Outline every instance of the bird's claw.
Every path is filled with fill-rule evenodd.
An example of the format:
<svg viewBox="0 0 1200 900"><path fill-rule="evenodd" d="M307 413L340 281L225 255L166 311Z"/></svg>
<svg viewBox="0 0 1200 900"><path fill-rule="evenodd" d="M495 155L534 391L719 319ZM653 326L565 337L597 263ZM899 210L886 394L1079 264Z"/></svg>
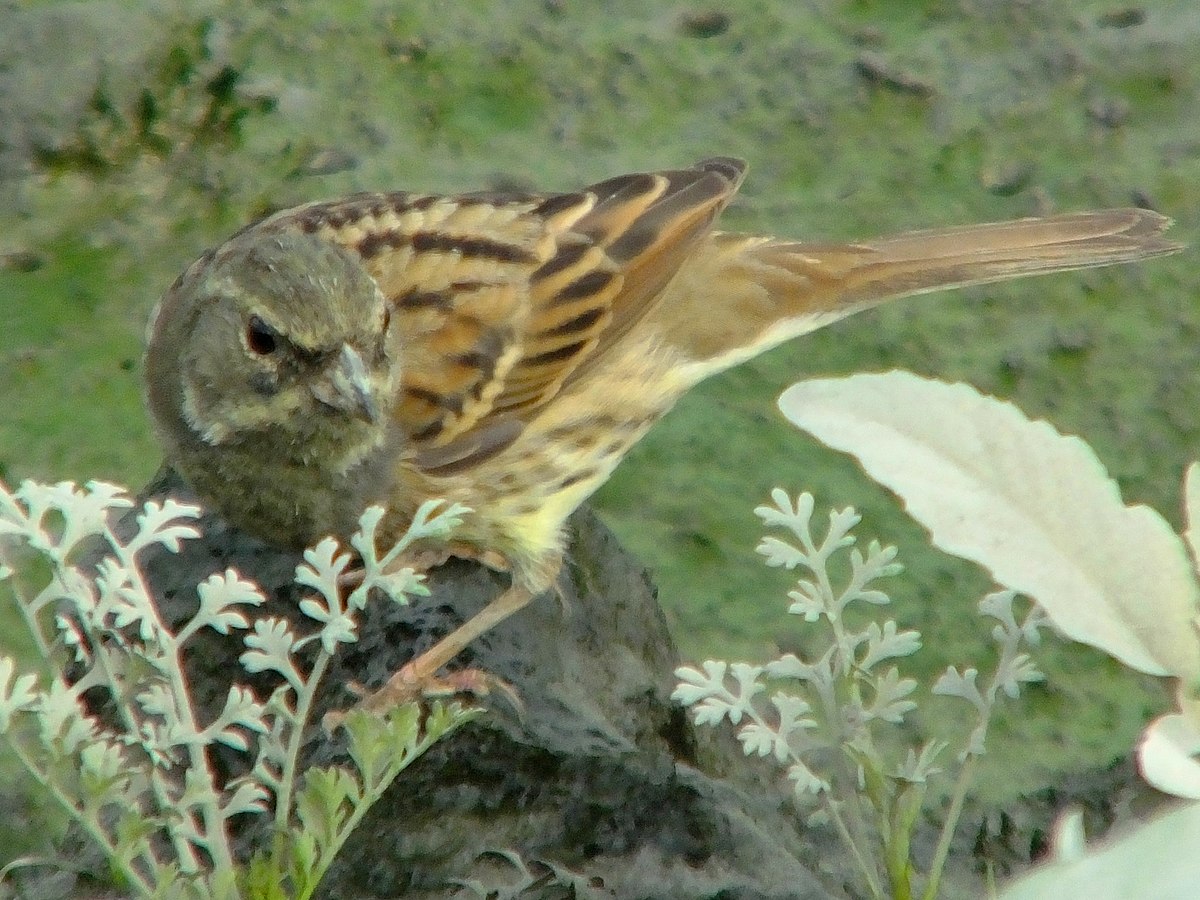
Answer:
<svg viewBox="0 0 1200 900"><path fill-rule="evenodd" d="M390 710L407 703L456 697L466 697L477 700L495 694L505 698L520 718L524 717L525 707L516 689L504 679L480 669L469 668L458 670L441 675L419 675L411 661L403 667L382 687L370 693L362 685L352 684L348 687L359 699L349 710L333 711L326 714L322 721L326 731L331 732L343 723L349 711L362 710L375 715L384 715Z"/></svg>

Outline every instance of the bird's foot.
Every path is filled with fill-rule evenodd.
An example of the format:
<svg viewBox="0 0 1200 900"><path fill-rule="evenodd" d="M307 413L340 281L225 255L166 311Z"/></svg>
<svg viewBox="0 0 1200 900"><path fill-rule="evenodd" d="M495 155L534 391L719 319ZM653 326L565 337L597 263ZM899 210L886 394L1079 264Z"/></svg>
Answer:
<svg viewBox="0 0 1200 900"><path fill-rule="evenodd" d="M506 699L521 718L524 714L524 705L517 691L509 682L481 669L467 668L439 675L422 673L419 658L405 665L379 689L369 692L360 685L351 685L351 690L361 698L347 711L331 711L324 716L323 725L329 733L341 725L349 711L362 710L375 715L385 715L389 711L407 703L450 698L465 698L477 701L494 693Z"/></svg>

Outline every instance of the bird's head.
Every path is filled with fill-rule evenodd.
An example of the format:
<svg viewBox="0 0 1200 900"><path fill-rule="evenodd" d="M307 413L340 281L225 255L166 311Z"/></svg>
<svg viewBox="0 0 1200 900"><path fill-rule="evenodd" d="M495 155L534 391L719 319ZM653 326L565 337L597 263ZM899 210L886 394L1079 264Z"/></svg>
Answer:
<svg viewBox="0 0 1200 900"><path fill-rule="evenodd" d="M243 443L273 454L281 465L297 464L343 471L358 462L385 439L400 373L400 344L385 301L375 281L356 258L336 245L307 234L249 232L231 241L188 271L165 297L153 322L146 359L150 406L162 432L178 442L181 427L189 440L217 448Z"/></svg>

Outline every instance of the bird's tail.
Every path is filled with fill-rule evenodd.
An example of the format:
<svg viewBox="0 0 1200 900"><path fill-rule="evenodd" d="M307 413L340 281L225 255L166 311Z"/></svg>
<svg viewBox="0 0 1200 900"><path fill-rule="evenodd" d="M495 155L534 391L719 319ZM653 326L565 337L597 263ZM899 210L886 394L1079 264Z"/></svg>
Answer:
<svg viewBox="0 0 1200 900"><path fill-rule="evenodd" d="M1020 277L1138 261L1175 252L1182 246L1161 235L1172 221L1152 211L1131 208L1024 219L1001 223L910 232L862 243L809 243L721 234L711 235L710 246L695 255L696 261L672 284L658 323L670 343L694 362L696 380L736 364L784 341L893 298Z"/></svg>

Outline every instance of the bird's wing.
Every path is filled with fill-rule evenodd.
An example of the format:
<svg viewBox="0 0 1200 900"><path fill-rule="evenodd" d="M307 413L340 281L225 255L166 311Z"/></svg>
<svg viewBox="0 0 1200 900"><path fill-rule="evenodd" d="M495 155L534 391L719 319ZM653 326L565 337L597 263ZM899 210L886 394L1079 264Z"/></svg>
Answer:
<svg viewBox="0 0 1200 900"><path fill-rule="evenodd" d="M682 170L622 175L574 193L546 195L471 194L449 197L402 194L364 194L290 210L269 220L271 227L295 227L322 235L358 254L403 322L404 346L402 393L396 415L418 451L418 462L429 471L447 472L476 463L513 442L529 418L571 380L578 377L651 310L667 284L741 184L744 163L719 157Z"/></svg>

